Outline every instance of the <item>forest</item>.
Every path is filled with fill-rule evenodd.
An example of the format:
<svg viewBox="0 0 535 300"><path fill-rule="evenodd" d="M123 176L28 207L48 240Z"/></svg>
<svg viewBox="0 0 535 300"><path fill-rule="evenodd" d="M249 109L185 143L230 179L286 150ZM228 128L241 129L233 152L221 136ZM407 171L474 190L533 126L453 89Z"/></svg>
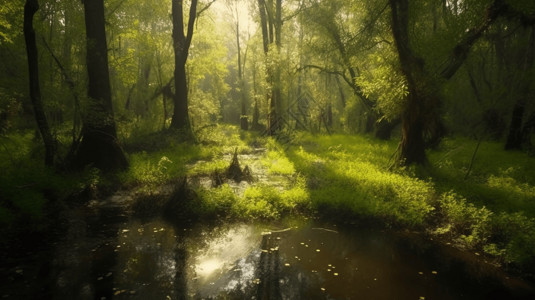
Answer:
<svg viewBox="0 0 535 300"><path fill-rule="evenodd" d="M10 299L440 299L535 299L535 4L533 0L27 0L0 0L0 275L0 297Z"/></svg>

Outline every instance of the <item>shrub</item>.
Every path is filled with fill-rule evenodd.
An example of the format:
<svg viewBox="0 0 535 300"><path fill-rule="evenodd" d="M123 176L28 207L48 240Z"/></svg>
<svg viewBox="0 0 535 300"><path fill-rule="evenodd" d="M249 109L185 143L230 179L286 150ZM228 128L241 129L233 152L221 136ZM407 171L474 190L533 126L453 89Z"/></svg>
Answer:
<svg viewBox="0 0 535 300"><path fill-rule="evenodd" d="M472 247L486 243L491 233L491 218L493 213L485 207L478 208L473 204L466 201L466 199L458 195L452 191L441 194L439 202L440 211L444 219L443 227L439 229L439 233L445 233L449 231L455 236L460 235L458 240L462 242L467 246Z"/></svg>

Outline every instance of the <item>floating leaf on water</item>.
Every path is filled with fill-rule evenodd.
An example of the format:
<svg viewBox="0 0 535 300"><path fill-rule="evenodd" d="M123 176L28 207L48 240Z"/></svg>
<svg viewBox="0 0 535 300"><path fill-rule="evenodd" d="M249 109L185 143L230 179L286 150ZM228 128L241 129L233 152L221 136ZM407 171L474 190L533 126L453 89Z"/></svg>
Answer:
<svg viewBox="0 0 535 300"><path fill-rule="evenodd" d="M126 292L126 290L119 290L115 292L114 295L116 296Z"/></svg>
<svg viewBox="0 0 535 300"><path fill-rule="evenodd" d="M432 271L431 273L435 275L439 274L438 273L437 271Z"/></svg>

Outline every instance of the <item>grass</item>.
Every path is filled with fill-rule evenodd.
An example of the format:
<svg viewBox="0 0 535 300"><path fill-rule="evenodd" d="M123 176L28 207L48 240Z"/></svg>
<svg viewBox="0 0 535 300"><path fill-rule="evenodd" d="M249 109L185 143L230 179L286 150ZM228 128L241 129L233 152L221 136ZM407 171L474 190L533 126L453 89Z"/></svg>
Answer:
<svg viewBox="0 0 535 300"><path fill-rule="evenodd" d="M392 156L397 147L397 141L381 141L365 136L338 134L328 136L305 134L297 134L290 144L282 145L273 139L259 136L251 132L240 132L235 126L220 125L199 132L197 144L179 143L165 132L128 141L130 169L117 176L124 188L136 189L143 195L156 194L159 187L184 176L195 177L207 176L215 170L223 170L231 162L228 158L234 152L259 155L257 168L261 168L269 180L247 184L226 183L217 188L196 187L197 200L192 204L191 213L208 218L254 219L271 220L294 214L303 214L333 218L341 222L374 222L389 227L419 230L466 248L486 253L503 263L512 263L528 269L535 266L535 172L535 160L523 153L503 151L500 143L482 142L469 177L465 178L477 142L463 138L447 138L438 149L429 152L430 166L388 171ZM34 220L36 224L43 223L47 204L51 198L61 197L59 191L81 189L85 187L106 185L107 180L96 170L88 170L76 176L59 175L41 166L30 134L17 134L2 140L4 149L1 153L0 167L7 171L0 174L0 224L17 224L24 220ZM264 147L266 152L254 152Z"/></svg>

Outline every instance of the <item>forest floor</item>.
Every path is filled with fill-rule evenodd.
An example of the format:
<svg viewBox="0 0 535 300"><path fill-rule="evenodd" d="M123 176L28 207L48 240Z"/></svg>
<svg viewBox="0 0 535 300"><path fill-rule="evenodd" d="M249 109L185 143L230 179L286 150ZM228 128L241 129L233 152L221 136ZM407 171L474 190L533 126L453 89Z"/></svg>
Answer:
<svg viewBox="0 0 535 300"><path fill-rule="evenodd" d="M398 141L380 141L370 137L343 134L321 135L294 133L282 141L239 130L231 126L219 126L198 133L199 144L176 143L171 135L163 134L134 138L126 143L130 164L129 170L111 178L92 168L74 176L65 176L37 166L30 138L24 134L7 141L5 149L15 148L22 151L5 151L2 168L10 172L3 173L0 183L2 235L2 255L33 256L33 260L41 260L52 242L62 235L66 225L65 213L108 198L119 190L128 195L129 202L120 205L141 217L165 212L181 222L210 222L215 219L228 221L275 220L294 215L319 218L341 224L416 232L472 253L511 272L518 272L532 281L535 268L535 194L535 159L519 152L504 152L500 143L482 142L470 168L477 141L461 138L447 138L438 149L429 152L430 164L424 167L414 167L390 171L391 160ZM226 173L236 151L241 170L247 166L250 178L240 181L229 179ZM20 260L9 256L2 271L13 277L20 276ZM33 276L39 276L40 269L33 269Z"/></svg>

